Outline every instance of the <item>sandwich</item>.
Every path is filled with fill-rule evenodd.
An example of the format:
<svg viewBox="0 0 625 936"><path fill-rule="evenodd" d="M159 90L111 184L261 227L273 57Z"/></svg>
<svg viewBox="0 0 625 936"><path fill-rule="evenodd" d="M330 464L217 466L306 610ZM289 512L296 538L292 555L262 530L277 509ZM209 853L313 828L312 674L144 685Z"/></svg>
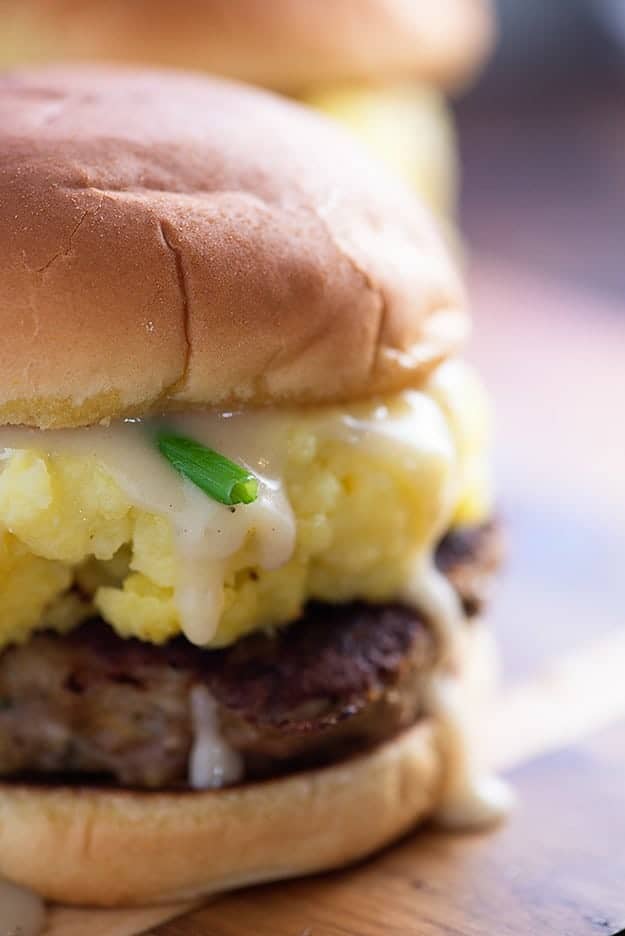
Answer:
<svg viewBox="0 0 625 936"><path fill-rule="evenodd" d="M0 63L80 61L105 61L190 68L258 84L299 98L346 124L382 159L407 179L443 218L453 213L456 190L457 161L452 118L444 95L465 85L479 68L492 46L494 27L490 0L439 0L409 3L399 0L184 0L174 5L163 0L3 0Z"/></svg>
<svg viewBox="0 0 625 936"><path fill-rule="evenodd" d="M488 466L488 404L478 376L460 357L469 328L463 287L430 215L415 196L336 126L298 104L244 85L179 73L76 67L14 72L0 78L0 752L0 876L62 903L110 906L169 901L340 866L374 852L429 817L456 828L486 825L506 812L507 794L482 768L478 739L486 738L494 664L492 641L479 616L501 553Z"/></svg>

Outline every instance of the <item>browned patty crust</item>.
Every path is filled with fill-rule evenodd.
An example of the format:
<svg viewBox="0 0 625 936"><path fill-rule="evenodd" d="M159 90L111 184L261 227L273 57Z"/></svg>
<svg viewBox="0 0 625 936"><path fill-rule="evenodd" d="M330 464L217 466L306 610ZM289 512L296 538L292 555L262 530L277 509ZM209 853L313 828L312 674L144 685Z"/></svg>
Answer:
<svg viewBox="0 0 625 936"><path fill-rule="evenodd" d="M297 623L274 634L253 634L222 650L204 651L179 638L161 647L119 637L99 620L90 621L65 637L45 632L0 655L0 776L89 774L127 786L160 788L185 784L193 733L188 696L193 685L205 685L217 702L221 734L243 757L247 777L272 775L302 766L327 762L377 743L412 725L422 712L423 683L437 656L433 634L419 615L403 606L354 603L338 606L311 604ZM468 618L481 608L486 582L496 567L501 550L497 528L492 524L448 534L439 545L436 562L458 590Z"/></svg>

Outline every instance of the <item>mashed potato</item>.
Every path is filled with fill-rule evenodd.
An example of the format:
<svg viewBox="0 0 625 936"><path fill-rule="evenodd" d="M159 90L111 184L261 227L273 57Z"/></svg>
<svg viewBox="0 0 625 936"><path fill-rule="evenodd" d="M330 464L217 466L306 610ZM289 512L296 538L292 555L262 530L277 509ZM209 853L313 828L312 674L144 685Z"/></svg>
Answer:
<svg viewBox="0 0 625 936"><path fill-rule="evenodd" d="M380 87L353 87L331 88L309 93L303 101L345 125L382 161L408 182L440 217L447 218L455 213L457 190L457 158L455 138L451 114L442 94L434 88L414 85Z"/></svg>
<svg viewBox="0 0 625 936"><path fill-rule="evenodd" d="M223 645L256 628L265 628L294 619L308 599L336 602L359 598L378 602L396 597L405 584L414 555L435 539L450 522L479 522L489 511L490 486L487 471L488 408L480 384L468 367L456 361L440 366L425 389L438 438L400 451L391 445L357 445L324 431L328 410L303 414L290 429L283 481L296 521L296 542L290 560L274 570L259 568L249 541L228 559L224 573L224 608L211 646ZM108 470L92 456L69 454L45 455L35 447L22 450L4 449L0 463L0 644L23 640L40 627L70 628L96 609L119 634L159 643L181 632L181 623L175 596L178 557L172 529L165 516L149 513L132 503ZM383 402L391 414L409 408L410 392ZM366 405L349 408L361 417Z"/></svg>

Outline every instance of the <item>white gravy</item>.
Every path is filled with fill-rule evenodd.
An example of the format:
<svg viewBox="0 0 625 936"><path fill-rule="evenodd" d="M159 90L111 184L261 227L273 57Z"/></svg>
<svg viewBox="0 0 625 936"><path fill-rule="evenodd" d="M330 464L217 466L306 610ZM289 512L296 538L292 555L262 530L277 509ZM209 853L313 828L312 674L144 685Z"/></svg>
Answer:
<svg viewBox="0 0 625 936"><path fill-rule="evenodd" d="M497 822L509 812L513 802L513 795L508 785L484 769L477 756L477 744L472 735L466 696L457 674L461 672L465 656L463 647L468 637L457 595L450 583L433 565L432 558L429 554L420 560L413 580L406 591L405 598L423 613L436 629L440 650L438 665L431 674L426 692L426 708L437 724L446 767L443 794L436 816L439 823L451 828L477 828Z"/></svg>
<svg viewBox="0 0 625 936"><path fill-rule="evenodd" d="M426 697L426 705L437 722L445 761L446 776L444 782L442 798L435 817L440 824L453 829L478 828L495 823L507 815L514 801L512 791L506 783L485 769L479 763L475 752L476 748L467 719L466 699L460 691L458 679L438 670L431 677Z"/></svg>
<svg viewBox="0 0 625 936"><path fill-rule="evenodd" d="M45 910L42 900L31 892L0 878L0 936L38 936L43 930L45 919Z"/></svg>
<svg viewBox="0 0 625 936"><path fill-rule="evenodd" d="M195 789L213 789L233 784L243 777L243 762L240 754L230 747L220 733L218 721L217 704L206 687L197 685L192 688L190 695L191 716L194 733L194 739L189 762L189 785Z"/></svg>

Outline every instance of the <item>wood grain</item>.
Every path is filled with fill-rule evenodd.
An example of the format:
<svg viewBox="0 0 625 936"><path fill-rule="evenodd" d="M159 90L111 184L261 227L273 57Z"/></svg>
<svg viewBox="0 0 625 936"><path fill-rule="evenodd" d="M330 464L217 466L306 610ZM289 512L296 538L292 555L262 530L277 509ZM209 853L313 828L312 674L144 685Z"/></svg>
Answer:
<svg viewBox="0 0 625 936"><path fill-rule="evenodd" d="M183 909L179 905L170 907L156 907L133 910L94 911L75 909L55 908L50 910L45 936L134 936L193 908L187 905Z"/></svg>
<svg viewBox="0 0 625 936"><path fill-rule="evenodd" d="M174 921L158 931L159 936L270 936L448 936L556 934L566 936L616 933L625 923L623 884L625 877L625 818L623 784L625 724L620 723L585 745L536 760L511 775L521 794L518 812L496 835L454 836L432 831L413 837L370 862L345 872L225 897L185 919Z"/></svg>

